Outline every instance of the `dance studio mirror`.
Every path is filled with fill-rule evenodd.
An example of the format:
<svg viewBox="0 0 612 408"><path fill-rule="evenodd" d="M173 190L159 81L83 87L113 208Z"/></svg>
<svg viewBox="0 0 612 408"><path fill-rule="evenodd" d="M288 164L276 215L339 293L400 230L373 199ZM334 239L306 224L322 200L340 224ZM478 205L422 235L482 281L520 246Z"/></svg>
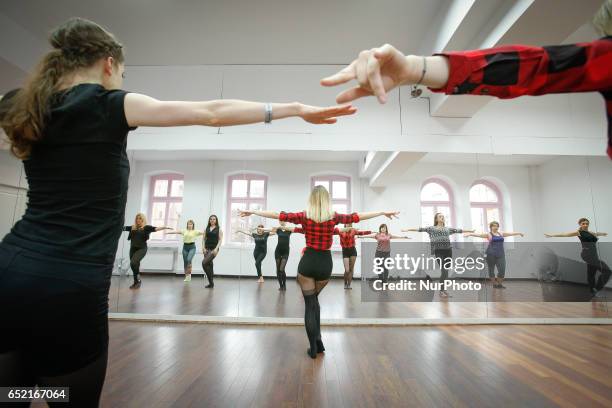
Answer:
<svg viewBox="0 0 612 408"><path fill-rule="evenodd" d="M393 170L373 178L365 163L375 167L387 161L394 152L286 151L235 151L227 152L130 150L132 168L125 226L133 224L137 213L144 214L149 225L173 230L152 232L147 252L140 264L141 287L129 288L134 282L127 231L120 241L111 296L111 310L121 313L243 318L302 318L303 300L295 278L305 241L297 226L258 216L240 217L240 210L304 211L311 188L322 184L329 191L335 212L399 210L399 219L374 218L352 226L365 235L355 238L357 251L349 290L345 268L340 238L336 235L332 244L333 276L319 300L328 306L322 309L322 319L483 318L510 317L608 317L607 289L600 290L598 302L591 301L587 269L578 237L545 237L577 231L579 218L588 218L591 232L607 232L606 195L605 180L611 176L605 157L423 153L402 153ZM397 255L426 258L432 251L428 232L408 231L432 226L435 213L444 215L444 226L449 228L453 260L472 259L481 266L467 270L458 263L448 270L448 279L456 283L444 294L431 285L429 290L373 292L373 280L383 278L372 273L379 243L373 236L385 225L391 237L391 259ZM213 289L202 265L206 244L201 234L214 214L223 238L213 262ZM405 281L438 283L442 273L438 264L413 270L389 270L385 280L390 284ZM493 262L493 279L487 263L492 257L490 235L504 236L502 247L505 265ZM191 268L184 263L183 251L188 223L197 231ZM595 245L602 260L610 258L609 237L601 236ZM289 251L280 248L289 239ZM480 288L465 286L469 283L480 283ZM602 274L596 271L595 285Z"/></svg>

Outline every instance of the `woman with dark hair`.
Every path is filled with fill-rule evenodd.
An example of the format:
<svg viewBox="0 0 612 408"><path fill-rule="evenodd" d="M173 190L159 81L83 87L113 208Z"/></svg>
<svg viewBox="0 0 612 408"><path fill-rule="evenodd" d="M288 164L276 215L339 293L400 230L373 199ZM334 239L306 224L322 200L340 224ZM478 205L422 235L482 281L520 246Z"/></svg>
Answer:
<svg viewBox="0 0 612 408"><path fill-rule="evenodd" d="M371 234L371 231L364 231L353 228L352 223L345 224L343 229L335 229L334 234L339 236L341 245L344 268L344 289L350 290L353 277L355 261L357 257L357 253L355 241L355 237L357 237Z"/></svg>
<svg viewBox="0 0 612 408"><path fill-rule="evenodd" d="M381 274L381 278L382 282L387 282L389 272L385 265L385 259L390 258L391 246L391 239L412 239L406 236L397 236L389 233L387 224L381 224L379 227L379 233L373 234L358 236L358 238L374 238L377 242L377 246L375 254L375 259L381 259L381 266L383 267L383 271Z"/></svg>
<svg viewBox="0 0 612 408"><path fill-rule="evenodd" d="M445 218L444 214L439 212L434 215L433 226L417 228L403 229L402 232L425 232L429 235L431 246L431 252L436 258L441 270L440 282L443 284L448 277L448 268L452 261L452 248L450 238L450 234L457 234L465 232L473 234L474 230L467 230L445 227ZM445 289L440 289L440 297L451 297Z"/></svg>
<svg viewBox="0 0 612 408"><path fill-rule="evenodd" d="M276 235L276 231L272 229L268 230L265 229L263 224L259 224L255 230L250 232L238 229L236 232L244 234L250 236L254 241L255 245L253 255L258 278L258 283L264 283L264 278L262 272L262 263L267 255L267 242L268 238L272 235Z"/></svg>
<svg viewBox="0 0 612 408"><path fill-rule="evenodd" d="M590 221L586 218L580 218L578 221L579 226L578 230L565 233L549 234L545 234L546 238L559 237L578 237L581 243L582 248L581 253L581 257L587 265L587 280L589 288L593 297L599 297L598 292L602 290L610 279L612 272L609 266L599 258L597 247L597 242L600 236L607 236L608 234L604 232L593 232L589 231ZM595 279L598 270L600 272L599 279Z"/></svg>
<svg viewBox="0 0 612 408"><path fill-rule="evenodd" d="M183 238L183 244L182 253L184 264L184 273L185 275L184 282L191 282L192 265L192 261L195 255L196 251L195 239L199 236L205 234L201 231L195 230L195 224L193 220L188 220L187 222L186 229L168 232L165 234L180 234Z"/></svg>
<svg viewBox="0 0 612 408"><path fill-rule="evenodd" d="M130 250L129 254L130 260L130 266L133 273L133 283L130 287L130 289L138 289L141 287L140 270L140 263L147 253L148 247L147 242L150 238L150 234L158 231L172 229L167 227L157 227L147 224L146 216L142 213L138 213L135 217L134 225L124 227L124 231L129 232L128 239L130 242Z"/></svg>
<svg viewBox="0 0 612 408"><path fill-rule="evenodd" d="M290 236L295 231L295 227L289 227L286 223L281 221L278 227L274 228L273 230L278 237L277 245L274 253L276 264L276 269L277 279L279 283L279 290L284 291L286 290L286 273L285 269L287 264L290 252Z"/></svg>
<svg viewBox="0 0 612 408"><path fill-rule="evenodd" d="M309 344L307 354L314 359L325 350L321 337L320 324L320 307L318 299L318 295L328 283L332 272L333 264L330 249L332 245L334 229L337 224L356 223L360 221L384 215L390 218L397 216L398 212L379 212L344 214L339 214L333 211L329 194L326 188L320 185L313 188L307 203L307 210L297 213L276 212L260 210L241 210L240 215L244 217L254 215L302 225L302 230L305 235L307 248L299 263L297 278L304 298L305 308L304 322Z"/></svg>
<svg viewBox="0 0 612 408"><path fill-rule="evenodd" d="M209 283L205 288L214 288L214 269L213 260L218 255L220 246L222 245L223 237L223 233L219 224L217 215L209 215L208 223L204 233L203 242L203 257L202 266Z"/></svg>
<svg viewBox="0 0 612 408"><path fill-rule="evenodd" d="M121 90L124 67L124 49L112 34L94 22L74 17L55 29L49 39L51 50L43 58L27 84L10 101L10 107L0 123L9 140L13 154L22 159L29 186L27 211L0 243L0 325L5 333L0 338L0 383L4 386L70 386L70 406L97 406L106 371L108 340L108 295L111 275L119 238L123 228L129 169L126 151L127 133L139 126L177 126L200 125L219 127L269 121L296 116L315 124L335 123L337 116L354 114L355 110L350 105L322 108L295 103L268 104L235 100L222 100L198 102L160 101L150 97Z"/></svg>
<svg viewBox="0 0 612 408"><path fill-rule="evenodd" d="M525 234L518 232L503 232L499 231L499 224L496 220L489 223L489 233L472 233L468 232L463 235L466 237L474 237L487 239L489 243L486 250L486 257L488 268L489 276L494 288L501 289L505 289L503 282L505 276L506 262L505 256L504 241L506 237L517 236L523 237ZM495 272L496 266L498 272L496 277Z"/></svg>

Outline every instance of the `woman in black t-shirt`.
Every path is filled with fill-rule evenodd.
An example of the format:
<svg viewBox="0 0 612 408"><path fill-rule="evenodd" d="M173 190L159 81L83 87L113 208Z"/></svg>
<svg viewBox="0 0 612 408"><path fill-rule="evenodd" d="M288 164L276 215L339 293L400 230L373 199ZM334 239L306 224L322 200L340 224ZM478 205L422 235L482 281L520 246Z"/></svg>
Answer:
<svg viewBox="0 0 612 408"><path fill-rule="evenodd" d="M130 289L137 289L141 287L140 270L140 263L146 254L148 249L147 242L150 238L150 234L162 230L172 229L168 227L155 227L150 225L146 225L146 216L142 213L138 213L135 218L134 224L130 226L125 226L124 230L129 232L128 239L130 242L130 250L129 254L130 262L130 266L133 273L133 283L130 287Z"/></svg>
<svg viewBox="0 0 612 408"><path fill-rule="evenodd" d="M208 281L208 285L204 286L207 288L214 288L214 266L213 261L218 254L223 240L223 233L220 228L217 215L209 215L208 223L203 238L203 257L202 266Z"/></svg>
<svg viewBox="0 0 612 408"><path fill-rule="evenodd" d="M265 258L267 254L267 241L269 236L277 234L274 230L266 230L261 223L254 231L249 232L241 230L237 230L237 232L247 235L253 238L255 245L253 256L255 260L255 264L257 272L258 278L258 283L263 283L264 281L261 267L262 263Z"/></svg>
<svg viewBox="0 0 612 408"><path fill-rule="evenodd" d="M0 244L0 327L4 328L0 341L0 384L14 386L59 384L70 388L70 404L74 406L96 406L98 402L106 371L108 343L108 296L111 276L119 239L123 230L129 171L129 163L126 152L127 134L138 126L183 126L198 125L219 127L255 123L297 116L313 124L334 124L338 116L353 114L357 110L348 105L322 108L295 103L269 104L227 99L210 101L160 101L150 97L121 90L125 68L123 47L112 34L94 22L74 17L53 30L49 38L51 50L45 54L23 88L0 102L0 124L9 139L11 152L22 159L28 183L28 203L24 216L12 228Z"/></svg>

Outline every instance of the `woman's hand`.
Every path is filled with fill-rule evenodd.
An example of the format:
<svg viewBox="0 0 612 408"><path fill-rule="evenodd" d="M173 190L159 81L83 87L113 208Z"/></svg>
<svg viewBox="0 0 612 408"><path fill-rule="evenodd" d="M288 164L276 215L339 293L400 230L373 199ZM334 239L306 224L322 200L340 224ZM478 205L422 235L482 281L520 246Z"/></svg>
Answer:
<svg viewBox="0 0 612 408"><path fill-rule="evenodd" d="M349 104L347 105L324 107L319 107L300 104L298 116L307 122L314 124L332 124L337 122L337 117L341 116L352 115L358 110Z"/></svg>
<svg viewBox="0 0 612 408"><path fill-rule="evenodd" d="M382 215L383 215L390 219L397 218L399 218L398 215L401 212L397 211L386 211L388 212L383 212Z"/></svg>
<svg viewBox="0 0 612 408"><path fill-rule="evenodd" d="M240 210L239 213L240 217L246 217L250 216L254 214L254 211L252 210Z"/></svg>

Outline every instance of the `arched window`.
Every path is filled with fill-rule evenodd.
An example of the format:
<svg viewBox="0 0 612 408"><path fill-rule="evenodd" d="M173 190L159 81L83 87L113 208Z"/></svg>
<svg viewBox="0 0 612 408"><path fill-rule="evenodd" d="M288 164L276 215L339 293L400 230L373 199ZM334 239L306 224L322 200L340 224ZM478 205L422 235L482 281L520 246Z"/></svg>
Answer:
<svg viewBox="0 0 612 408"><path fill-rule="evenodd" d="M441 179L433 178L425 181L421 189L420 202L421 200L421 223L423 227L429 226L433 225L434 216L437 212L444 214L446 221L446 225L453 225L454 217L454 208L452 191L449 185Z"/></svg>
<svg viewBox="0 0 612 408"><path fill-rule="evenodd" d="M333 175L320 175L312 177L311 182L311 188L320 185L324 186L330 194L332 205L332 209L338 213L345 214L349 213L351 210L351 180L349 176Z"/></svg>
<svg viewBox="0 0 612 408"><path fill-rule="evenodd" d="M238 243L245 242L250 242L249 238L242 234L235 232L239 229L246 230L250 230L261 223L265 224L264 220L259 217L247 217L243 218L239 216L238 212L245 209L258 210L266 209L267 193L267 185L268 177L260 174L242 174L233 175L228 177L228 203L226 223L226 236L230 237L230 242Z"/></svg>
<svg viewBox="0 0 612 408"><path fill-rule="evenodd" d="M184 181L183 175L174 173L162 174L151 177L151 184L149 196L149 211L148 218L149 224L157 227L166 226L174 229L178 229L178 223L182 213ZM158 240L170 239L174 240L178 239L179 235L166 235L166 231L161 231L151 234L151 239Z"/></svg>
<svg viewBox="0 0 612 408"><path fill-rule="evenodd" d="M489 222L496 221L502 224L502 209L503 207L502 196L499 189L491 182L483 180L479 180L474 183L470 190L470 201L472 226L476 231L489 232Z"/></svg>

